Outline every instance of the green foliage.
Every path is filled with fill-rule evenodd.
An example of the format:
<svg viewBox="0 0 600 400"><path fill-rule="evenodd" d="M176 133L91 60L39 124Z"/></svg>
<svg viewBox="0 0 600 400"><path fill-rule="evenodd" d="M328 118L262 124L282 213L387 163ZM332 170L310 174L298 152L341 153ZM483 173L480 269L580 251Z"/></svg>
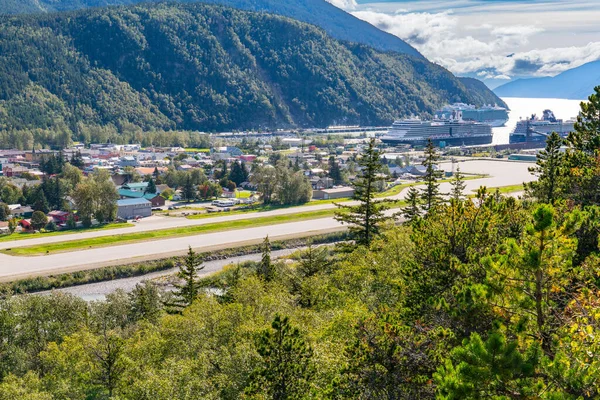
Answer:
<svg viewBox="0 0 600 400"><path fill-rule="evenodd" d="M547 138L545 150L540 151L537 156L536 167L530 167L529 170L532 174L536 175L538 179L526 184L526 190L528 194L542 202L553 204L555 200L561 197L561 192L564 188L564 171L565 166L563 153L560 150L564 140L555 132L551 132L553 133Z"/></svg>
<svg viewBox="0 0 600 400"><path fill-rule="evenodd" d="M371 139L365 151L358 162L361 168L361 175L352 183L355 190L353 199L361 203L355 206L343 205L337 205L339 211L336 212L335 218L342 223L349 225L349 230L353 233L356 243L360 245L370 246L371 243L380 232L383 224L391 218L384 213L389 207L385 205L385 201L381 200L379 201L375 200L376 188L377 182L383 179L379 176L382 166L379 153L375 147L375 140Z"/></svg>
<svg viewBox="0 0 600 400"><path fill-rule="evenodd" d="M425 187L421 191L421 197L422 207L425 212L433 211L442 201L440 192L439 191L439 183L436 182L442 177L442 171L437 168L437 162L439 159L439 155L431 140L428 140L428 144L425 150L425 158L422 164L426 169L424 179Z"/></svg>
<svg viewBox="0 0 600 400"><path fill-rule="evenodd" d="M291 325L288 317L282 317L277 314L271 325L271 329L264 330L258 338L256 346L258 354L262 357L262 363L252 374L250 384L246 392L251 395L258 394L264 395L268 398L276 400L299 399L306 396L312 376L312 350L305 342L299 330Z"/></svg>
<svg viewBox="0 0 600 400"><path fill-rule="evenodd" d="M100 8L76 12L5 18L0 25L0 44L3 49L0 73L0 146L31 149L34 143L56 148L65 147L72 138L83 141L123 143L134 140L150 145L180 145L203 148L201 136L173 130L218 131L299 126L327 126L337 123L368 125L387 125L398 117L413 114L431 114L442 104L457 101L482 104L480 91L470 91L448 71L422 58L394 52L384 53L360 44L336 41L315 26L268 13L254 13L204 4L147 4L130 7ZM35 77L23 71L36 71Z"/></svg>
<svg viewBox="0 0 600 400"><path fill-rule="evenodd" d="M402 214L406 224L411 224L417 221L421 215L421 208L420 204L421 200L418 190L414 187L410 187L407 192L405 199L407 206L403 209Z"/></svg>
<svg viewBox="0 0 600 400"><path fill-rule="evenodd" d="M500 399L536 397L541 388L535 377L536 368L540 362L540 349L535 345L524 354L520 352L518 343L509 341L500 333L492 333L485 341L475 332L469 339L464 341L463 345L454 349L451 356L452 361L447 361L445 365L439 369L435 376L438 384L438 399L450 400L469 399L483 399L487 398Z"/></svg>
<svg viewBox="0 0 600 400"><path fill-rule="evenodd" d="M39 230L45 227L48 221L47 216L41 211L36 211L32 214L31 221L31 225L35 230Z"/></svg>
<svg viewBox="0 0 600 400"><path fill-rule="evenodd" d="M173 312L180 312L185 308L191 305L199 295L200 291L198 272L203 269L201 257L189 247L188 253L180 264L177 276L182 282L174 285L176 289L174 293L174 298L167 303Z"/></svg>

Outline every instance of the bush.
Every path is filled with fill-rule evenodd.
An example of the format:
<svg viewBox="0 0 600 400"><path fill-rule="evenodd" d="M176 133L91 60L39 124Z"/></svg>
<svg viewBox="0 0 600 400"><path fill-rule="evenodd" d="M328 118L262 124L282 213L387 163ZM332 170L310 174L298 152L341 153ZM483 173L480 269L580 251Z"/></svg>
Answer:
<svg viewBox="0 0 600 400"><path fill-rule="evenodd" d="M49 232L52 232L57 231L57 226L54 221L50 221L45 227L45 230Z"/></svg>
<svg viewBox="0 0 600 400"><path fill-rule="evenodd" d="M48 222L48 220L45 214L41 211L35 211L32 216L31 220L31 224L33 228L33 229L38 230L43 229L41 228L45 227Z"/></svg>

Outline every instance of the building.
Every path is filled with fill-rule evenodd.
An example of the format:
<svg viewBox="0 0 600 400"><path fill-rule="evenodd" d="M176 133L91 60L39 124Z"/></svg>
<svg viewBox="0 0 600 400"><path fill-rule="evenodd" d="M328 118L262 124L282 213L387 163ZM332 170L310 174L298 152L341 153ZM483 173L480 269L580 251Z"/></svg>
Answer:
<svg viewBox="0 0 600 400"><path fill-rule="evenodd" d="M48 213L47 216L50 218L58 225L66 224L69 216L71 214L68 212L55 210Z"/></svg>
<svg viewBox="0 0 600 400"><path fill-rule="evenodd" d="M313 190L313 200L326 200L333 199L348 198L354 196L354 189L351 187L341 187L337 188L318 190Z"/></svg>
<svg viewBox="0 0 600 400"><path fill-rule="evenodd" d="M124 219L132 219L138 217L148 217L152 215L152 202L144 198L140 198L138 199L125 199L117 201L117 208L118 206L117 215L118 217Z"/></svg>

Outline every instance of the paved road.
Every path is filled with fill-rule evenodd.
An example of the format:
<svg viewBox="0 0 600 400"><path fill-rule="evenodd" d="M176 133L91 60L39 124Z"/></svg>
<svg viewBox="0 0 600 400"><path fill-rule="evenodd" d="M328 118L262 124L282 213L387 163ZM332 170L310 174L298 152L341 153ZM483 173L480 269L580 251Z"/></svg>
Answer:
<svg viewBox="0 0 600 400"><path fill-rule="evenodd" d="M0 280L8 280L26 276L40 275L86 269L163 257L184 252L189 245L200 251L257 242L268 235L274 239L303 235L308 236L342 228L332 217L320 219L220 232L101 248L34 257L17 257L0 254ZM279 215L333 208L331 204L284 209L260 213L225 216L198 220L189 220L182 218L156 217L146 219L135 227L119 229L114 231L101 231L78 234L1 243L0 248L10 248L98 236L171 228L181 226L199 225L231 220L255 218L271 215ZM522 163L495 161L470 161L459 163L462 172L471 173L490 174L489 178L466 181L466 191L473 191L481 186L496 187L517 184L535 179L526 171L531 163ZM442 192L450 192L450 183L443 183L440 187ZM393 198L404 198L405 190ZM441 166L450 170L449 164Z"/></svg>

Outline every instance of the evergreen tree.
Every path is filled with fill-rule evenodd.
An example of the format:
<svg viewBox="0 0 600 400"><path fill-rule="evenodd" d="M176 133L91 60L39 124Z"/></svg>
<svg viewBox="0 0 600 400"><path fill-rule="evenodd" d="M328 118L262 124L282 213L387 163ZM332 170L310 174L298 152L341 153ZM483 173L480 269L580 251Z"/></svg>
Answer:
<svg viewBox="0 0 600 400"><path fill-rule="evenodd" d="M421 215L421 211L420 198L419 191L414 187L410 187L405 198L405 199L408 204L402 211L402 215L404 218L406 224L411 224L417 220Z"/></svg>
<svg viewBox="0 0 600 400"><path fill-rule="evenodd" d="M157 190L155 183L153 179L151 179L148 181L148 185L145 190L145 193L156 194Z"/></svg>
<svg viewBox="0 0 600 400"><path fill-rule="evenodd" d="M80 169L84 167L84 163L82 155L79 149L78 151L73 153L69 163L74 166Z"/></svg>
<svg viewBox="0 0 600 400"><path fill-rule="evenodd" d="M44 213L49 213L50 209L49 205L43 190L40 188L37 192L37 198L35 202L33 207L34 211L40 211Z"/></svg>
<svg viewBox="0 0 600 400"><path fill-rule="evenodd" d="M271 257L271 246L268 235L266 236L261 247L262 253L261 261L258 266L258 273L264 280L268 282L272 280L275 276L275 267L272 262Z"/></svg>
<svg viewBox="0 0 600 400"><path fill-rule="evenodd" d="M439 156L430 138L428 144L425 150L425 159L422 164L426 169L424 178L425 186L421 191L422 207L424 211L428 212L434 209L442 201L439 189L439 184L437 181L442 177L442 172L437 169L437 161L439 160Z"/></svg>
<svg viewBox="0 0 600 400"><path fill-rule="evenodd" d="M357 244L362 245L369 246L373 240L380 232L380 228L383 223L392 219L384 214L388 208L385 204L385 200L375 201L376 185L383 178L377 177L382 168L379 153L375 147L375 140L371 139L365 152L358 162L362 169L361 174L353 183L355 191L353 198L361 204L353 206L337 204L338 210L335 215L335 219L343 224L348 224Z"/></svg>
<svg viewBox="0 0 600 400"><path fill-rule="evenodd" d="M156 168L155 166L154 172L153 170L153 175L154 179L158 179L160 175L160 173L157 166Z"/></svg>
<svg viewBox="0 0 600 400"><path fill-rule="evenodd" d="M191 177L188 173L183 189L183 198L188 202L189 202L193 201L196 197L196 190L195 186L192 181Z"/></svg>
<svg viewBox="0 0 600 400"><path fill-rule="evenodd" d="M464 197L464 192L466 187L466 183L464 181L464 177L460 171L460 167L458 167L454 175L453 179L451 183L452 188L451 193L451 199L456 202L462 200Z"/></svg>
<svg viewBox="0 0 600 400"><path fill-rule="evenodd" d="M343 179L340 167L336 161L334 156L330 156L329 161L329 176L334 182L337 185L343 182Z"/></svg>
<svg viewBox="0 0 600 400"><path fill-rule="evenodd" d="M288 317L281 317L278 313L271 324L271 328L264 331L257 340L256 349L262 360L260 366L252 373L250 385L246 389L247 394L254 394L266 396L261 398L267 398L275 400L288 400L304 398L306 394L313 372L312 356L313 352L302 336L299 330L290 324Z"/></svg>
<svg viewBox="0 0 600 400"><path fill-rule="evenodd" d="M183 282L174 285L176 290L173 293L174 299L166 304L173 312L180 312L185 308L191 305L199 294L200 288L198 274L200 270L204 269L201 258L198 254L194 252L190 245L188 252L183 261L179 266L179 271L176 276Z"/></svg>
<svg viewBox="0 0 600 400"><path fill-rule="evenodd" d="M536 166L528 168L530 172L538 177L537 181L533 181L524 185L529 196L535 197L538 201L551 204L560 197L560 193L562 189L563 169L564 156L560 151L563 141L557 132L554 132L547 138L545 150L539 151L537 159Z"/></svg>
<svg viewBox="0 0 600 400"><path fill-rule="evenodd" d="M6 221L11 215L10 209L6 203L0 202L0 221Z"/></svg>
<svg viewBox="0 0 600 400"><path fill-rule="evenodd" d="M566 141L567 145L566 162L569 173L566 183L568 183L566 197L582 205L600 205L600 151L600 86L596 86L595 93L588 97L588 102L581 102L581 111L577 118L574 131L569 134Z"/></svg>
<svg viewBox="0 0 600 400"><path fill-rule="evenodd" d="M236 161L232 164L230 172L228 178L238 186L242 183L247 181L247 177L248 177L244 164Z"/></svg>

